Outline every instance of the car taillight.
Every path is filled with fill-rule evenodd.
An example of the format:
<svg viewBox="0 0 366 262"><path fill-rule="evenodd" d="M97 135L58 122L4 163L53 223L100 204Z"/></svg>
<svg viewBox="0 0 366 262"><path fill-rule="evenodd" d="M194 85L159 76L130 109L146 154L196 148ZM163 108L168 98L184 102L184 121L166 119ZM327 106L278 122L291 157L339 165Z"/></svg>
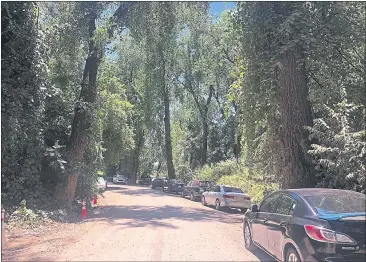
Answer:
<svg viewBox="0 0 366 262"><path fill-rule="evenodd" d="M234 197L230 195L223 195L224 198L229 199L234 199Z"/></svg>
<svg viewBox="0 0 366 262"><path fill-rule="evenodd" d="M351 244L356 242L348 236L341 233L335 232L335 231L312 225L305 225L304 227L307 234L311 239L322 242L335 243L346 243Z"/></svg>
<svg viewBox="0 0 366 262"><path fill-rule="evenodd" d="M250 200L252 199L248 196L244 196L244 200Z"/></svg>

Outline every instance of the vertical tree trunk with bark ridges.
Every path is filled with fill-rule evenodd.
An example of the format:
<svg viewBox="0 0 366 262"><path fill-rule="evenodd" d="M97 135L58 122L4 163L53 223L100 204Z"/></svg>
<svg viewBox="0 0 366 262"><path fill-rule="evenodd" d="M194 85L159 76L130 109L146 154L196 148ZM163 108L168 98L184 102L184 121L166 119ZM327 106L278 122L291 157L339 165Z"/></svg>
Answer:
<svg viewBox="0 0 366 262"><path fill-rule="evenodd" d="M173 163L172 148L171 135L170 114L170 106L169 89L166 85L165 79L166 75L166 70L165 59L164 54L162 50L160 50L160 58L162 61L162 88L163 92L164 112L164 117L165 139L165 149L166 161L168 172L168 176L170 179L175 178L175 171Z"/></svg>
<svg viewBox="0 0 366 262"><path fill-rule="evenodd" d="M313 122L310 104L308 97L308 90L306 72L304 63L299 63L299 59L303 60L303 53L301 47L284 52L278 61L280 71L279 74L280 96L279 107L283 125L282 130L283 140L285 149L284 156L284 171L282 184L284 188L291 188L312 186L312 179L308 163L307 152L309 146L308 142L307 133L303 126L312 126Z"/></svg>
<svg viewBox="0 0 366 262"><path fill-rule="evenodd" d="M202 165L205 165L207 161L207 156L208 138L208 129L207 116L207 112L202 116L203 134L203 143L202 150L201 161Z"/></svg>
<svg viewBox="0 0 366 262"><path fill-rule="evenodd" d="M89 13L89 50L85 65L81 86L82 86L79 99L80 104L75 107L75 113L72 125L72 129L68 147L69 153L70 151L68 162L70 169L70 173L65 187L61 187L56 194L57 199L62 203L67 204L70 209L75 195L78 178L78 170L75 168L78 164L83 162L84 156L88 143L89 127L90 129L93 119L93 114L91 108L96 101L97 95L97 75L100 59L98 56L94 41L92 40L96 27L96 13Z"/></svg>

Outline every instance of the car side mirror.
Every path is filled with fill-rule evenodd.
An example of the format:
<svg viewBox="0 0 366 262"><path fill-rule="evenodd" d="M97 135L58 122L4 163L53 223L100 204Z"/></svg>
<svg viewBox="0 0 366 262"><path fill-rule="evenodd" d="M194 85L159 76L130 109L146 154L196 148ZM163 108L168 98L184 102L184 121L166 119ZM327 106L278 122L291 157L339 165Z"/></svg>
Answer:
<svg viewBox="0 0 366 262"><path fill-rule="evenodd" d="M259 212L258 206L255 204L256 205L252 205L251 210L253 212Z"/></svg>

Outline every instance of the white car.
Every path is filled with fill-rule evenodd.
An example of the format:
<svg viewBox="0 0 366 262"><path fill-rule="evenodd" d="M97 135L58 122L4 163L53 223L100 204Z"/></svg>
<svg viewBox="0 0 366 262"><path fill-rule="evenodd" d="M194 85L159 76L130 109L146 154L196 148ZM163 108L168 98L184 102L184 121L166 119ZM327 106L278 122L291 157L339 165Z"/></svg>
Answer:
<svg viewBox="0 0 366 262"><path fill-rule="evenodd" d="M114 182L112 183L118 184L116 183L127 184L128 180L125 176L121 175L117 175L115 176L114 176L112 181Z"/></svg>
<svg viewBox="0 0 366 262"><path fill-rule="evenodd" d="M97 184L98 190L101 191L105 191L107 188L107 181L103 179L105 178L101 177L98 177Z"/></svg>
<svg viewBox="0 0 366 262"><path fill-rule="evenodd" d="M251 207L251 198L240 189L235 187L228 186L222 185L217 185L210 188L202 194L201 202L203 206L210 205L214 205L218 211L221 207L226 207L237 208L241 209L242 212L246 212L247 209Z"/></svg>

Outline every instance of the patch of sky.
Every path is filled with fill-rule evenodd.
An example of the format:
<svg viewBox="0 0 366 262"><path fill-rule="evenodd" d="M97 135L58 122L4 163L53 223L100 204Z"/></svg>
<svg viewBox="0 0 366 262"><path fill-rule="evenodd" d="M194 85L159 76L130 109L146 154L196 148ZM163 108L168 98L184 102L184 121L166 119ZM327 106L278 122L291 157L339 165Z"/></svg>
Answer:
<svg viewBox="0 0 366 262"><path fill-rule="evenodd" d="M236 7L236 2L211 2L210 5L210 14L211 12L213 22L216 23L219 19L223 12L226 11L233 9Z"/></svg>

